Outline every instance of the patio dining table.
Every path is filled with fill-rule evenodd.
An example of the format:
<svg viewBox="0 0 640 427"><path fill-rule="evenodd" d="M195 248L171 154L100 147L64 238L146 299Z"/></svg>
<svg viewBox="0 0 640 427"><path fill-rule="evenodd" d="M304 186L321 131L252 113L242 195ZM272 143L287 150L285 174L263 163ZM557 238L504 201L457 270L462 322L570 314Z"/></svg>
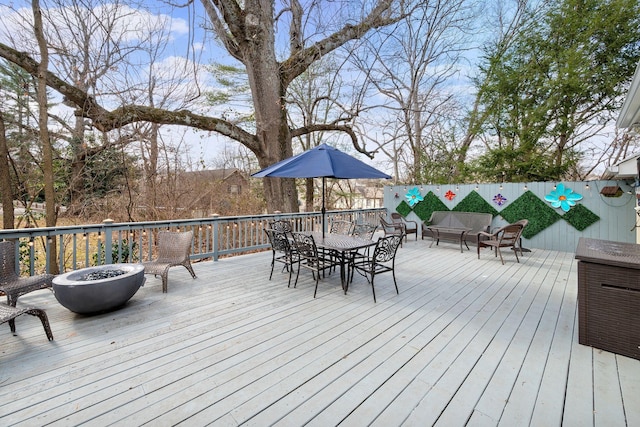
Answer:
<svg viewBox="0 0 640 427"><path fill-rule="evenodd" d="M346 267L351 258L353 252L359 249L375 246L377 242L373 240L366 239L355 236L332 233L326 234L323 236L321 232L311 232L317 247L326 250L336 252L339 256L341 284L345 294L346 294L348 286L348 280L346 272Z"/></svg>

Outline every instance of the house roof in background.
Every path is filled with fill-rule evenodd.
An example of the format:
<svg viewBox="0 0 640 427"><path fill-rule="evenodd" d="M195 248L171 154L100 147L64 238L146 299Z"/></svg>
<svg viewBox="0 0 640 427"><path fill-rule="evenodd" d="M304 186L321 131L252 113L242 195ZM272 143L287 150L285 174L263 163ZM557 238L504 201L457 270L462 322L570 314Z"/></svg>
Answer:
<svg viewBox="0 0 640 427"><path fill-rule="evenodd" d="M237 174L241 176L246 179L245 175L240 169L234 168L228 169L216 169L204 170L192 171L184 172L183 175L193 177L197 179L216 180L224 180L228 179L231 175Z"/></svg>

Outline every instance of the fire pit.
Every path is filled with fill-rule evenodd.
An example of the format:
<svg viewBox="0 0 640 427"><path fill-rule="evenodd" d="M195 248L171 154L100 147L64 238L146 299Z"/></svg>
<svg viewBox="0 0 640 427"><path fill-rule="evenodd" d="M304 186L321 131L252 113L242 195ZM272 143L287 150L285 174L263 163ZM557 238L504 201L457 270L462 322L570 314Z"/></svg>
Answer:
<svg viewBox="0 0 640 427"><path fill-rule="evenodd" d="M140 264L112 264L86 268L74 271L57 276L53 279L53 288L54 294L59 303L71 311L82 314L87 314L103 312L118 308L125 304L137 291L144 282L144 267Z"/></svg>

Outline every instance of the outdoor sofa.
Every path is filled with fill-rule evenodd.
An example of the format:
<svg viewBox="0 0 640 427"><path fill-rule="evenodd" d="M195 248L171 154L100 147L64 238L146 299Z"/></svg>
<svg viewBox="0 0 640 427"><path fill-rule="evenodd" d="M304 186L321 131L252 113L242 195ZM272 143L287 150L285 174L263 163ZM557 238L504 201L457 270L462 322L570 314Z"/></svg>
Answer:
<svg viewBox="0 0 640 427"><path fill-rule="evenodd" d="M448 211L434 211L429 219L422 224L422 240L426 236L434 239L434 241L445 240L460 242L460 244L470 242L477 243L478 233L482 232L489 233L493 217L490 213L485 213Z"/></svg>

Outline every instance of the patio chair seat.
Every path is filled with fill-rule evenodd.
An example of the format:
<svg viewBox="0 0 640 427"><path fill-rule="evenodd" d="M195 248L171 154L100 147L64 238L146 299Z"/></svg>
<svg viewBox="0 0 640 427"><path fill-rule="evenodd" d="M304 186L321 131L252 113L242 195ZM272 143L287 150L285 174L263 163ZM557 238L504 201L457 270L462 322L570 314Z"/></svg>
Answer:
<svg viewBox="0 0 640 427"><path fill-rule="evenodd" d="M158 233L158 258L152 261L147 261L142 263L145 269L145 274L152 274L157 277L159 275L162 279L162 289L163 293L167 293L168 272L171 267L182 266L186 268L194 279L197 277L190 263L190 255L193 236L193 231L179 232L162 231Z"/></svg>
<svg viewBox="0 0 640 427"><path fill-rule="evenodd" d="M23 314L27 314L38 317L41 321L48 339L49 340L54 340L53 336L47 316L44 310L34 307L23 307L17 308L0 302L0 324L3 323L9 322L11 332L15 334L15 318Z"/></svg>
<svg viewBox="0 0 640 427"><path fill-rule="evenodd" d="M52 288L52 281L55 276L51 274L43 274L26 277L20 277L16 272L15 243L12 241L4 241L0 243L0 293L5 294L7 298L7 305L15 307L19 297L28 293L38 290Z"/></svg>

